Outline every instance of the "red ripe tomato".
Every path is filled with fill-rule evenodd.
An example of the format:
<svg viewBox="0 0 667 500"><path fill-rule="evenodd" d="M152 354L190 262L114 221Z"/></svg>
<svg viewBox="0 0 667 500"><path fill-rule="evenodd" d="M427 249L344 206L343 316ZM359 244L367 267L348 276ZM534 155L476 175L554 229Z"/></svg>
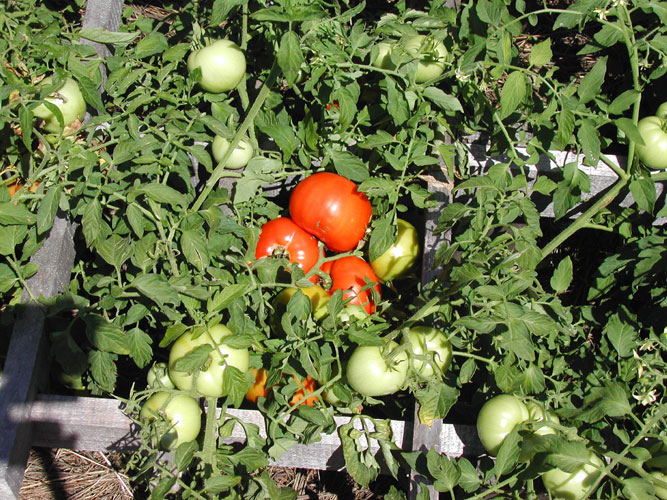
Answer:
<svg viewBox="0 0 667 500"><path fill-rule="evenodd" d="M381 292L379 280L368 263L359 257L353 256L347 256L333 261L329 274L332 280L332 285L329 292L330 294L339 289L343 291L343 298L353 297L349 304L359 305L363 306L367 313L371 314L375 311L375 306L371 289L361 290L367 285L366 279L375 284L371 287L376 290L379 296Z"/></svg>
<svg viewBox="0 0 667 500"><path fill-rule="evenodd" d="M280 217L264 224L256 247L255 255L256 259L273 256L283 251L292 263L297 263L306 273L317 263L319 254L318 243L315 237L303 230L290 219L285 217Z"/></svg>
<svg viewBox="0 0 667 500"><path fill-rule="evenodd" d="M328 248L335 252L344 252L355 248L359 242L364 236L372 214L372 206L364 193L358 191L355 183L344 177L333 173L323 172L311 175L299 183L294 189L291 195L289 205L290 216L294 222L306 231L325 243Z"/></svg>

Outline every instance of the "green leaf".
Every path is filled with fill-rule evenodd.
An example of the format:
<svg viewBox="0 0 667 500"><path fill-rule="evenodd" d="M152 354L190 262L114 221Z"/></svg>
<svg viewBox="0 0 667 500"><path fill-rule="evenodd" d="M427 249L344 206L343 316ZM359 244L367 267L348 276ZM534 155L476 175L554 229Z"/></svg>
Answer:
<svg viewBox="0 0 667 500"><path fill-rule="evenodd" d="M151 273L138 275L132 282L131 285L148 298L159 304L163 304L168 303L178 305L180 301L177 291L173 289L164 276Z"/></svg>
<svg viewBox="0 0 667 500"><path fill-rule="evenodd" d="M154 32L142 39L136 44L135 52L134 56L140 59L164 52L165 50L169 48L169 44L165 35L158 32Z"/></svg>
<svg viewBox="0 0 667 500"><path fill-rule="evenodd" d="M616 97L610 104L607 110L609 114L622 114L626 111L636 102L638 97L640 93L633 89L625 91Z"/></svg>
<svg viewBox="0 0 667 500"><path fill-rule="evenodd" d="M527 96L527 84L525 75L519 71L514 71L508 75L500 93L500 116L502 120L507 117L515 111Z"/></svg>
<svg viewBox="0 0 667 500"><path fill-rule="evenodd" d="M242 476L226 474L221 472L220 473L206 478L204 484L205 492L213 495L217 495L225 491L228 491L240 484L242 480Z"/></svg>
<svg viewBox="0 0 667 500"><path fill-rule="evenodd" d="M152 359L153 352L151 347L152 341L151 337L146 333L138 328L133 328L127 332L127 343L129 347L130 355L139 368L144 368Z"/></svg>
<svg viewBox="0 0 667 500"><path fill-rule="evenodd" d="M246 381L245 374L235 367L233 366L227 365L224 370L222 383L223 395L229 398L233 407L239 407L243 401L248 388L248 384Z"/></svg>
<svg viewBox="0 0 667 500"><path fill-rule="evenodd" d="M0 224L9 225L31 225L35 223L36 219L35 215L31 212L23 205L19 204L15 205L14 202L9 201L7 202L0 203Z"/></svg>
<svg viewBox="0 0 667 500"><path fill-rule="evenodd" d="M123 329L108 321L101 316L94 314L85 316L86 330L86 335L91 344L100 351L124 355L129 354L128 342Z"/></svg>
<svg viewBox="0 0 667 500"><path fill-rule="evenodd" d="M531 50L529 57L529 63L533 66L543 66L552 60L553 54L551 47L551 40L552 39L548 38L541 42L534 45Z"/></svg>
<svg viewBox="0 0 667 500"><path fill-rule="evenodd" d="M637 175L633 175L630 181L629 187L632 194L633 198L640 210L643 210L650 213L653 213L655 204L657 200L657 193L655 183L651 177L646 175L642 176Z"/></svg>
<svg viewBox="0 0 667 500"><path fill-rule="evenodd" d="M605 56L598 59L598 60L592 68L582 79L578 87L577 92L582 103L586 103L601 95L601 89L605 78L607 63L607 57Z"/></svg>
<svg viewBox="0 0 667 500"><path fill-rule="evenodd" d="M469 493L476 491L481 485L481 481L478 472L468 459L462 457L458 459L458 463L461 474L459 481L459 486Z"/></svg>
<svg viewBox="0 0 667 500"><path fill-rule="evenodd" d="M186 197L182 194L169 186L156 182L141 185L137 190L139 193L144 194L151 199L157 202L169 205L175 205L184 206L187 202Z"/></svg>
<svg viewBox="0 0 667 500"><path fill-rule="evenodd" d="M621 483L623 487L623 492L624 498L631 500L655 500L656 496L654 496L655 488L651 482L645 479L637 477L632 477L628 478L622 479Z"/></svg>
<svg viewBox="0 0 667 500"><path fill-rule="evenodd" d="M102 208L99 199L95 198L89 202L84 209L82 217L82 229L86 242L88 246L93 246L101 235L102 223Z"/></svg>
<svg viewBox="0 0 667 500"><path fill-rule="evenodd" d="M339 427L338 431L341 441L344 459L347 472L361 485L368 488L371 482L376 479L379 473L379 466L373 457L366 454L362 454L363 446L359 442L360 432L354 428L354 418L350 422Z"/></svg>
<svg viewBox="0 0 667 500"><path fill-rule="evenodd" d="M198 229L199 230L186 230L182 232L180 244L183 254L189 263L198 269L200 272L205 270L208 266L210 261L207 242L202 230Z"/></svg>
<svg viewBox="0 0 667 500"><path fill-rule="evenodd" d="M122 45L129 44L140 35L140 32L123 32L109 31L101 27L89 27L81 29L79 33L81 37L95 42L107 44L117 44Z"/></svg>
<svg viewBox="0 0 667 500"><path fill-rule="evenodd" d="M208 318L218 313L229 306L234 300L244 295L250 291L251 285L247 284L232 284L227 286L226 286L219 292L214 295L207 303L207 308Z"/></svg>
<svg viewBox="0 0 667 500"><path fill-rule="evenodd" d="M415 397L420 405L418 413L420 422L425 425L430 426L435 420L439 420L445 418L452 406L456 403L459 393L458 389L449 386L443 383L431 384L415 391Z"/></svg>
<svg viewBox="0 0 667 500"><path fill-rule="evenodd" d="M632 141L640 145L644 144L642 136L633 120L623 117L615 120L614 122L619 129Z"/></svg>
<svg viewBox="0 0 667 500"><path fill-rule="evenodd" d="M604 328L603 332L611 343L618 354L622 358L632 357L633 351L637 347L638 333L633 325L631 325L621 319L621 314L615 312L608 320Z"/></svg>
<svg viewBox="0 0 667 500"><path fill-rule="evenodd" d="M440 455L433 446L427 453L427 465L429 472L435 480L434 487L437 491L445 492L446 491L452 491L459 481L461 475L455 461L444 455Z"/></svg>
<svg viewBox="0 0 667 500"><path fill-rule="evenodd" d="M31 110L23 106L19 107L19 121L21 129L21 135L22 141L24 145L28 151L32 151L32 138L34 118L33 114Z"/></svg>
<svg viewBox="0 0 667 500"><path fill-rule="evenodd" d="M91 350L88 356L91 374L96 383L105 391L112 392L114 388L117 378L116 355L111 353L98 351L99 350Z"/></svg>
<svg viewBox="0 0 667 500"><path fill-rule="evenodd" d="M58 209L62 190L61 186L56 186L49 189L39 206L36 218L36 223L37 233L40 235L46 233L51 228Z"/></svg>
<svg viewBox="0 0 667 500"><path fill-rule="evenodd" d="M78 84L85 101L98 111L103 112L105 111L105 107L103 102L98 91L97 85L89 78L81 75L78 79Z"/></svg>
<svg viewBox="0 0 667 500"><path fill-rule="evenodd" d="M115 234L103 241L98 241L95 247L99 255L109 264L119 269L132 255L132 247L131 247L129 238L124 238L117 234Z"/></svg>
<svg viewBox="0 0 667 500"><path fill-rule="evenodd" d="M438 106L445 112L449 111L454 112L458 111L463 112L463 108L458 98L450 94L447 94L442 90L436 87L427 87L423 93L424 96Z"/></svg>
<svg viewBox="0 0 667 500"><path fill-rule="evenodd" d="M586 163L590 165L595 165L599 162L601 147L599 133L592 120L587 119L583 119L580 127L577 133L577 137L582 148L583 152L586 157Z"/></svg>
<svg viewBox="0 0 667 500"><path fill-rule="evenodd" d="M362 182L368 178L369 176L368 166L357 156L347 151L334 151L336 150L330 152L333 164L338 174L355 182Z"/></svg>
<svg viewBox="0 0 667 500"><path fill-rule="evenodd" d="M376 221L369 242L369 260L372 262L382 255L392 245L396 239L397 232L397 228L393 221L393 217L386 217Z"/></svg>
<svg viewBox="0 0 667 500"><path fill-rule="evenodd" d="M410 111L408 103L406 99L404 90L398 88L395 80L386 76L385 81L387 89L387 111L396 125L400 125L406 122L410 117Z"/></svg>
<svg viewBox="0 0 667 500"><path fill-rule="evenodd" d="M174 463L179 471L183 471L189 466L193 459L195 454L199 449L199 445L196 440L187 442L181 443L176 450L174 454Z"/></svg>
<svg viewBox="0 0 667 500"><path fill-rule="evenodd" d="M520 426L516 425L512 430L504 439L497 454L496 461L493 469L497 478L513 470L518 460L521 449L519 445L521 440L519 432Z"/></svg>
<svg viewBox="0 0 667 500"><path fill-rule="evenodd" d="M278 50L277 57L277 62L289 84L293 84L297 78L302 65L305 61L303 53L301 49L300 42L298 35L292 31L288 31L282 36Z"/></svg>
<svg viewBox="0 0 667 500"><path fill-rule="evenodd" d="M213 26L217 26L227 19L228 15L232 12L233 9L247 3L247 0L216 0L213 4L211 16L209 25Z"/></svg>
<svg viewBox="0 0 667 500"><path fill-rule="evenodd" d="M573 279L573 267L571 258L567 256L560 261L551 278L550 283L553 290L557 293L562 293L568 289Z"/></svg>
<svg viewBox="0 0 667 500"><path fill-rule="evenodd" d="M144 227L145 217L143 213L139 207L136 203L132 203L128 205L126 211L126 215L131 228L138 237L142 238L144 234Z"/></svg>

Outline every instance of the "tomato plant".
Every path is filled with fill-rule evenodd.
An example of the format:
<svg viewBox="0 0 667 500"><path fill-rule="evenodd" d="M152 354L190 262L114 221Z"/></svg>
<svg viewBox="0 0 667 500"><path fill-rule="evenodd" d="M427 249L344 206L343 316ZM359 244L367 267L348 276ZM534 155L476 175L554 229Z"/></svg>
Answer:
<svg viewBox="0 0 667 500"><path fill-rule="evenodd" d="M319 239L331 250L335 252L344 252L355 248L363 238L369 223L372 213L372 207L366 195L362 192L358 191L355 183L340 175L326 172L319 172L311 175L297 184L290 196L289 207L290 216L294 222L306 231Z"/></svg>
<svg viewBox="0 0 667 500"><path fill-rule="evenodd" d="M409 350L412 367L421 378L427 379L431 377L435 374L442 377L450 364L452 356L452 347L450 342L442 331L431 327L421 326L410 327L407 333L407 339L404 339L403 343L409 343Z"/></svg>
<svg viewBox="0 0 667 500"><path fill-rule="evenodd" d="M639 121L637 127L645 144L637 144L636 149L639 159L649 167L657 169L667 169L667 107L664 102L658 109L656 115L644 117Z"/></svg>
<svg viewBox="0 0 667 500"><path fill-rule="evenodd" d="M140 418L144 424L150 424L155 426L160 445L163 449L174 449L184 443L195 440L201 431L201 408L195 399L187 395L168 392L157 392L146 400L141 409Z"/></svg>
<svg viewBox="0 0 667 500"><path fill-rule="evenodd" d="M287 256L290 262L296 263L302 268L304 272L308 272L318 261L320 252L316 238L302 229L290 219L285 217L280 217L265 223L262 227L255 251L256 259L274 256Z"/></svg>
<svg viewBox="0 0 667 500"><path fill-rule="evenodd" d="M391 281L402 276L413 267L420 254L420 245L417 230L413 225L402 219L397 219L397 234L396 239L386 251L369 263L379 279L384 282Z"/></svg>
<svg viewBox="0 0 667 500"><path fill-rule="evenodd" d="M188 71L192 72L198 67L201 71L201 77L198 81L199 85L207 92L218 93L229 91L237 87L244 78L246 69L246 59L242 50L233 41L226 39L215 41L207 46L190 53L187 60Z"/></svg>
<svg viewBox="0 0 667 500"><path fill-rule="evenodd" d="M586 463L582 464L575 472L566 472L558 468L554 468L546 472L542 476L542 481L552 497L565 500L580 500L587 497L591 492L590 490L595 481L600 474L604 464L600 458L592 452L589 452Z"/></svg>
<svg viewBox="0 0 667 500"><path fill-rule="evenodd" d="M245 167L253 156L254 150L247 140L240 140L228 158L224 165L227 169L239 169ZM221 162L228 150L230 145L230 141L223 137L216 135L212 142L212 150L214 159L219 163Z"/></svg>
<svg viewBox="0 0 667 500"><path fill-rule="evenodd" d="M416 83L423 83L438 77L444 72L448 59L448 52L443 43L443 42L426 35L417 35L407 40L404 44L405 51L414 57L418 59L418 63L416 75Z"/></svg>
<svg viewBox="0 0 667 500"><path fill-rule="evenodd" d="M52 104L59 110L62 120L62 126L57 115L43 103L34 108L32 111L35 116L42 119L43 123L42 127L47 131L53 133L61 132L63 128L71 125L76 121L82 121L86 111L86 103L77 82L72 77L67 77L62 85L44 100ZM47 87L53 85L53 76L47 76L39 85Z"/></svg>
<svg viewBox="0 0 667 500"><path fill-rule="evenodd" d="M368 263L362 259L354 256L347 256L334 260L329 273L331 277L332 284L329 292L332 293L338 290L343 290L343 299L350 299L348 304L363 306L365 310L368 314L372 314L375 310L375 301L372 290L376 293L378 298L381 297L381 288L377 277Z"/></svg>
<svg viewBox="0 0 667 500"><path fill-rule="evenodd" d="M249 361L248 348L234 348L224 343L227 337L233 336L232 331L224 325L218 324L207 328L194 328L180 336L171 346L169 357L169 375L176 387L182 390L194 390L203 396L220 397L225 394L223 382L227 368L233 367L244 373L248 369Z"/></svg>
<svg viewBox="0 0 667 500"><path fill-rule="evenodd" d="M496 456L503 442L509 433L518 425L530 419L529 411L526 405L520 399L513 395L509 394L502 394L492 398L485 402L479 412L476 423L478 435L482 444L490 455Z"/></svg>
<svg viewBox="0 0 667 500"><path fill-rule="evenodd" d="M406 351L392 352L400 346L395 341L389 341L383 346L359 346L354 350L347 363L345 373L347 380L352 388L364 396L376 397L392 394L402 389L406 381L409 363Z"/></svg>

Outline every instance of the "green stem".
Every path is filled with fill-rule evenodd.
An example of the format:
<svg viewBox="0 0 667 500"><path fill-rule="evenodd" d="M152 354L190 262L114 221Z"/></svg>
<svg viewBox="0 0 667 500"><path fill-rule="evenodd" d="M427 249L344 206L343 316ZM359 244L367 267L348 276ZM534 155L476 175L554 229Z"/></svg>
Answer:
<svg viewBox="0 0 667 500"><path fill-rule="evenodd" d="M272 84L276 79L280 71L279 67L274 63L266 80L253 104L245 118L238 128L225 154L207 182L204 188L191 208L192 213L198 211L201 207L214 187L226 172L224 165L243 136L250 127L255 117L269 94Z"/></svg>
<svg viewBox="0 0 667 500"><path fill-rule="evenodd" d="M7 255L7 259L12 269L16 275L20 283L23 288L28 294L30 298L31 302L36 302L37 298L35 297L27 283L23 277L20 269L15 259L16 259L15 254L12 259Z"/></svg>
<svg viewBox="0 0 667 500"><path fill-rule="evenodd" d="M489 364L494 370L498 366L496 362L492 359L483 357L478 355L462 351L453 351L452 354L453 356L457 356L469 358L477 360Z"/></svg>
<svg viewBox="0 0 667 500"><path fill-rule="evenodd" d="M608 192L592 205L571 224L549 242L542 250L542 261L565 241L576 232L589 224L590 220L615 199L627 183L627 179L619 179L609 190Z"/></svg>
<svg viewBox="0 0 667 500"><path fill-rule="evenodd" d="M217 445L217 420L216 416L217 398L213 397L206 397L207 408L206 409L206 417L204 439L202 451L202 458L205 463L216 469L215 462L215 456Z"/></svg>

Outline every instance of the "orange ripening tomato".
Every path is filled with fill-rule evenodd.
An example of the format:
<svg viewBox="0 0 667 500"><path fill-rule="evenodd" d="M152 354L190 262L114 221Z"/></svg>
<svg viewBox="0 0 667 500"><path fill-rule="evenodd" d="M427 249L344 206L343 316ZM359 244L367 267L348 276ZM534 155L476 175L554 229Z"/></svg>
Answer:
<svg viewBox="0 0 667 500"><path fill-rule="evenodd" d="M273 256L282 253L293 263L297 263L306 274L319 260L319 250L318 243L315 237L305 231L290 219L286 217L280 217L264 224L256 247L255 254L256 259Z"/></svg>
<svg viewBox="0 0 667 500"><path fill-rule="evenodd" d="M313 393L317 388L317 382L309 375L307 375L305 380L299 381L294 375L293 378L296 381L300 388L295 393L290 401L290 406L300 405L314 406L316 401L318 400L318 396L313 396L306 397L306 394ZM305 396L307 399L303 400Z"/></svg>
<svg viewBox="0 0 667 500"><path fill-rule="evenodd" d="M371 315L375 309L375 305L371 289L361 290L367 285L366 279L375 284L372 287L380 297L381 291L380 282L370 265L364 259L354 256L347 256L334 260L329 273L331 277L332 283L329 293L332 294L337 290L342 290L344 299L353 297L349 304L364 306L365 311Z"/></svg>
<svg viewBox="0 0 667 500"><path fill-rule="evenodd" d="M256 404L259 397L266 397L270 388L268 390L266 387L267 376L267 372L264 368L258 369L252 368L251 372L255 378L255 381L252 385L248 390L245 397L249 401Z"/></svg>
<svg viewBox="0 0 667 500"><path fill-rule="evenodd" d="M24 186L24 182L15 181L6 186L11 197L12 197ZM34 194L38 188L41 182L37 181L29 186L28 190Z"/></svg>
<svg viewBox="0 0 667 500"><path fill-rule="evenodd" d="M322 241L329 249L335 252L344 252L354 249L365 235L372 213L372 205L364 193L357 190L356 184L350 180L337 174L326 172L320 172L312 175L299 182L291 194L289 204L290 217L299 226Z"/></svg>

